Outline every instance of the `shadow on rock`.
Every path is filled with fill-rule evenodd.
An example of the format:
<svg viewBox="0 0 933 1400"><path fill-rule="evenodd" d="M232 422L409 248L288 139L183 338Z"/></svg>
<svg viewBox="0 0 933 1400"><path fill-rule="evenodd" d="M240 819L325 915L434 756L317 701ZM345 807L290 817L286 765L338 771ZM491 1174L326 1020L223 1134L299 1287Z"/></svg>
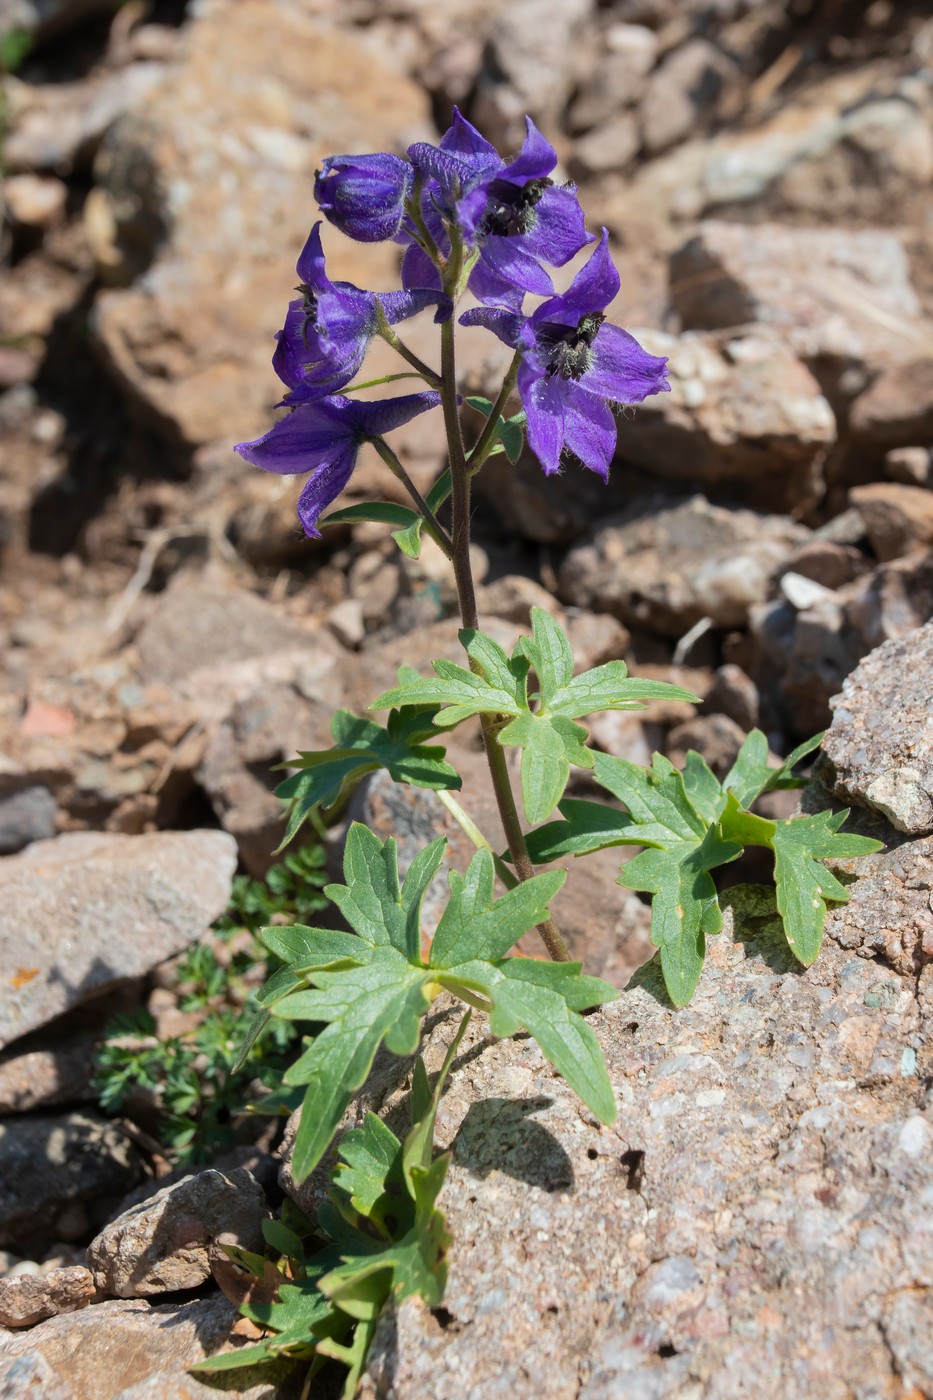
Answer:
<svg viewBox="0 0 933 1400"><path fill-rule="evenodd" d="M575 1183L571 1161L555 1137L544 1126L529 1120L529 1116L549 1107L552 1101L544 1097L516 1100L493 1097L472 1105L464 1120L452 1148L455 1161L481 1177L486 1177L495 1169L529 1185L548 1191L572 1189Z"/></svg>
<svg viewBox="0 0 933 1400"><path fill-rule="evenodd" d="M721 904L724 914L728 910L732 911L735 942L744 946L746 958L759 957L774 971L781 974L805 974L807 970L795 958L788 945L782 921L777 909L775 891L765 886L751 885L738 885L721 894Z"/></svg>

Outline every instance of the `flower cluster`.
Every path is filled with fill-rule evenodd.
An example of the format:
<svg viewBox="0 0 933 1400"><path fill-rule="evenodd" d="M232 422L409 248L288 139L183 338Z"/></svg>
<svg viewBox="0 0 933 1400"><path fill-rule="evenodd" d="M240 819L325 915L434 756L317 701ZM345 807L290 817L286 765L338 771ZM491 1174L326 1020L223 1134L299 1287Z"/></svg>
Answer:
<svg viewBox="0 0 933 1400"><path fill-rule="evenodd" d="M606 229L566 292L557 295L548 267L562 267L592 242L574 187L553 180L557 154L528 117L522 151L508 163L455 108L452 125L437 145L415 143L405 159L389 154L329 157L315 179L315 198L325 218L349 237L362 242L393 240L404 246L401 292L378 294L327 278L319 224L315 223L297 266L299 285L277 340L273 367L288 390L281 403L292 410L259 439L235 449L254 464L278 473L312 472L298 507L307 534L317 537L319 517L348 483L359 446L440 403L443 391L457 392L401 345L391 327L431 305L437 322L449 322L457 299L468 290L480 305L460 315L461 325L486 327L516 351L516 383L526 418L529 444L547 475L557 471L565 450L605 478L615 449L616 433L611 404L633 404L668 388L664 360L648 354L631 335L607 322L605 312L619 291L620 278L610 259ZM374 336L382 336L398 349L431 388L399 398L363 403L346 394ZM527 295L546 298L529 315L522 310Z"/></svg>

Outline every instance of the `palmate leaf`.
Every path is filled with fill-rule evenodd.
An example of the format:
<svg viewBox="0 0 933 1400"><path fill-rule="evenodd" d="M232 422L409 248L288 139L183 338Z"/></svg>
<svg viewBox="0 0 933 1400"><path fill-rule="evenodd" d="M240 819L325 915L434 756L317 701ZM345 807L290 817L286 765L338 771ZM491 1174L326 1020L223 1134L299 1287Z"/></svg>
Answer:
<svg viewBox="0 0 933 1400"><path fill-rule="evenodd" d="M586 746L587 731L574 721L597 710L639 708L652 699L696 700L696 695L666 683L629 678L623 661L612 661L574 678L572 653L566 634L553 617L539 607L531 610L532 636L520 638L510 658L493 639L478 631L466 629L459 634L474 669L470 670L447 661L434 662L435 677L411 679L379 697L371 708L380 709L392 705L432 705L441 708L433 723L445 729L481 713L511 720L499 728L498 741L503 747L516 746L523 748L521 771L523 805L527 819L534 824L547 819L561 799L572 765L592 769L594 757ZM528 668L534 667L540 689L529 697Z"/></svg>
<svg viewBox="0 0 933 1400"><path fill-rule="evenodd" d="M409 507L391 502L365 502L341 509L331 513L320 521L321 526L343 523L376 522L394 526L392 536L404 554L413 559L419 559L423 540L424 517L417 511ZM436 514L450 494L452 487L450 472L445 470L426 497L425 501L430 510Z"/></svg>
<svg viewBox="0 0 933 1400"><path fill-rule="evenodd" d="M286 766L298 769L276 788L276 795L291 804L286 829L278 850L285 848L315 808L331 806L368 773L385 768L396 781L424 788L458 790L462 780L445 758L445 748L435 745L425 745L421 740L436 735L433 720L437 712L436 707L410 705L390 713L386 727L342 709L336 712L331 723L331 732L336 744L332 749L302 753Z"/></svg>

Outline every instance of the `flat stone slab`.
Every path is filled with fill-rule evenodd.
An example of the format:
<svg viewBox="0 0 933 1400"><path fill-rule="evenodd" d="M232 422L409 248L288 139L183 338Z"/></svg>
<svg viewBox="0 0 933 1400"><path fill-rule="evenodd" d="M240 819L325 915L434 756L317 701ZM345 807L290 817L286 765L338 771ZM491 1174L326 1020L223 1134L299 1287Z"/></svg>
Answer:
<svg viewBox="0 0 933 1400"><path fill-rule="evenodd" d="M833 719L821 749L833 772L824 781L838 799L879 810L898 831L917 836L933 833L933 622L887 641L870 653L844 682L841 694L832 699Z"/></svg>
<svg viewBox="0 0 933 1400"><path fill-rule="evenodd" d="M66 834L34 845L0 863L0 1047L43 1025L66 1010L124 980L138 977L199 938L226 907L237 859L234 839L224 832L203 830L130 836L87 832Z"/></svg>

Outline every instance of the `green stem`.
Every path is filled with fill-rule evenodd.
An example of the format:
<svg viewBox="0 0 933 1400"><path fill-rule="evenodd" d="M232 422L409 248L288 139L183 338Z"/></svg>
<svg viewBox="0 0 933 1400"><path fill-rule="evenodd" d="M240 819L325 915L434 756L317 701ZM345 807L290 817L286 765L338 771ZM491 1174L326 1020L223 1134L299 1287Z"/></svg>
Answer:
<svg viewBox="0 0 933 1400"><path fill-rule="evenodd" d="M441 377L408 347L390 326L381 307L377 301L377 334L393 349L414 368L417 372L434 390L441 389Z"/></svg>
<svg viewBox="0 0 933 1400"><path fill-rule="evenodd" d="M366 381L349 385L340 390L343 395L367 389L396 381L410 379L423 379L421 372L406 371L386 375Z"/></svg>
<svg viewBox="0 0 933 1400"><path fill-rule="evenodd" d="M520 351L516 351L502 384L500 391L482 431L468 458L468 464L471 474L477 472L484 463L495 442L497 429L509 398L514 390L522 357Z"/></svg>
<svg viewBox="0 0 933 1400"><path fill-rule="evenodd" d="M425 527L447 558L452 560L453 552L451 540L418 490L401 461L386 441L380 437L369 439L382 459L409 493L425 523Z"/></svg>
<svg viewBox="0 0 933 1400"><path fill-rule="evenodd" d="M507 889L513 889L520 883L505 863L497 854L491 844L479 829L449 790L437 790L438 797L449 813L460 826L477 850L487 850L492 856L496 872Z"/></svg>
<svg viewBox="0 0 933 1400"><path fill-rule="evenodd" d="M441 326L442 370L441 394L452 476L452 559L463 628L478 630L478 614L470 560L471 471L466 458L459 417L455 356L454 323L453 318ZM521 882L533 877L534 871L521 825L504 754L496 735L496 716L482 715L481 724L485 752L502 825L517 877ZM554 961L570 961L570 954L554 920L550 918L537 926L550 956ZM449 268L450 288L457 289L462 265L462 248L454 244Z"/></svg>

